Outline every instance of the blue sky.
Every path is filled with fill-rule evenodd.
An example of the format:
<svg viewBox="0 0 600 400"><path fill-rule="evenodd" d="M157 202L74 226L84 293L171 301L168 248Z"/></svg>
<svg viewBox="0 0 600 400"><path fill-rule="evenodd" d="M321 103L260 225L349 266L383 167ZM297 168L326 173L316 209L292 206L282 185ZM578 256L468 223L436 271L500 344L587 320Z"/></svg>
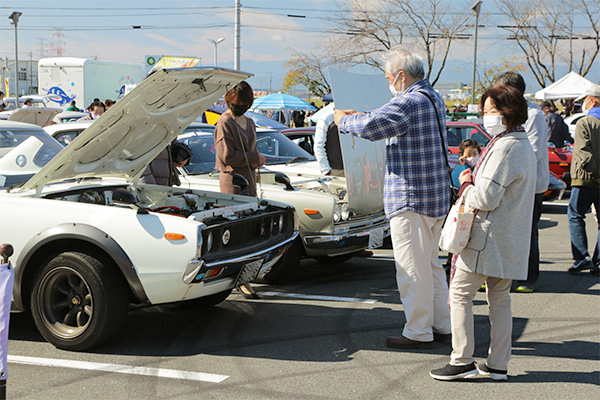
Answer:
<svg viewBox="0 0 600 400"><path fill-rule="evenodd" d="M214 46L208 39L226 38L218 47L218 65L233 67L234 21L233 10L234 0L173 0L169 1L143 0L105 0L101 2L32 0L26 1L3 0L0 4L0 58L14 58L14 29L7 18L13 10L23 12L18 28L20 59L39 58L42 48L46 56L57 55L52 46L58 43L63 50L63 55L142 64L147 54L203 57L203 64L213 65ZM256 74L253 84L256 88L277 90L286 71L281 67L289 58L292 48L301 51L319 51L319 41L328 27L326 16L336 9L338 3L333 0L243 0L242 9L241 69ZM442 77L443 81L471 82L473 44L469 39L453 46L449 64ZM507 33L492 29L481 29L478 47L478 60L491 65L501 58L519 54L499 38ZM484 0L482 14L496 11L492 0ZM597 83L600 79L600 66L586 77ZM492 14L487 16L492 25L501 23L500 16ZM61 38L57 39L55 26L63 28ZM290 18L287 14L303 15L307 18ZM535 90L535 83L532 77L528 81ZM132 29L138 25L142 29Z"/></svg>

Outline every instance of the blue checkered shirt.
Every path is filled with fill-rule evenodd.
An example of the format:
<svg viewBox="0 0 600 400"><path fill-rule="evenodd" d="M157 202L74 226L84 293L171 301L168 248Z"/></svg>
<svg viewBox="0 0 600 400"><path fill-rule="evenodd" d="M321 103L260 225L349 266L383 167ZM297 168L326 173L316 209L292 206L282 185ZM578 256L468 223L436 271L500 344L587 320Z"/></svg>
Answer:
<svg viewBox="0 0 600 400"><path fill-rule="evenodd" d="M384 196L384 205L388 220L404 211L412 211L419 214L436 218L446 216L450 205L450 185L447 165L441 142L436 114L431 102L422 92L427 92L435 103L445 145L447 146L445 112L445 105L441 97L432 87L427 79L422 79L397 96L380 108L366 113L346 116L342 118L339 124L339 132L348 133L373 141L386 139L386 166Z"/></svg>

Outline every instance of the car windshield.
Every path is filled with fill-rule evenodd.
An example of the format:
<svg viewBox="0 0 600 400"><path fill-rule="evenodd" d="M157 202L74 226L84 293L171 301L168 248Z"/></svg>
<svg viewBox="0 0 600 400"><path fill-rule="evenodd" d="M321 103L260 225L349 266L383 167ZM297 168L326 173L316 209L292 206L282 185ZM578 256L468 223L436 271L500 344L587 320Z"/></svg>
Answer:
<svg viewBox="0 0 600 400"><path fill-rule="evenodd" d="M315 158L281 133L276 131L261 131L257 133L257 148L259 152L266 156L266 165L284 164L292 160L313 160Z"/></svg>
<svg viewBox="0 0 600 400"><path fill-rule="evenodd" d="M211 172L215 167L215 161L216 155L214 141L214 128L208 127L200 128L188 128L178 137L178 141L187 144L192 150L193 154L189 164L184 168L188 174L193 175L203 174ZM279 132L278 131L257 131L257 150L266 156L266 165L283 164L293 160L315 160L312 156Z"/></svg>

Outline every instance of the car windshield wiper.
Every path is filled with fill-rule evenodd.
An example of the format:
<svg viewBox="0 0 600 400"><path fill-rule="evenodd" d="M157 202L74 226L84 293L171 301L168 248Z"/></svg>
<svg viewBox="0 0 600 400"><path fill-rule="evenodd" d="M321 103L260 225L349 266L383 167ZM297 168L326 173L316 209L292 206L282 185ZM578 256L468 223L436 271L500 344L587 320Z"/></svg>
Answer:
<svg viewBox="0 0 600 400"><path fill-rule="evenodd" d="M308 160L308 158L306 157L294 157L286 162L286 166L292 163L297 161Z"/></svg>

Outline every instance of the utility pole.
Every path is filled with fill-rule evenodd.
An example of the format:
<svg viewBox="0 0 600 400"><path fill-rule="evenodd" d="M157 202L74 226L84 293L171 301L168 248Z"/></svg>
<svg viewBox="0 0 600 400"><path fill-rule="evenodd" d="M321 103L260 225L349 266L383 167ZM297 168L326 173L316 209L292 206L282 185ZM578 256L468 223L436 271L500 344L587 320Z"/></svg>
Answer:
<svg viewBox="0 0 600 400"><path fill-rule="evenodd" d="M8 17L11 21L15 28L15 99L16 109L20 108L18 100L19 98L18 87L18 74L19 70L18 55L18 42L17 29L19 20L22 13L15 11Z"/></svg>
<svg viewBox="0 0 600 400"><path fill-rule="evenodd" d="M32 51L29 52L30 57L29 70L29 78L30 83L29 90L29 94L32 94Z"/></svg>
<svg viewBox="0 0 600 400"><path fill-rule="evenodd" d="M234 28L235 32L234 37L234 69L240 70L240 50L241 46L240 41L240 0L235 0L235 15Z"/></svg>
<svg viewBox="0 0 600 400"><path fill-rule="evenodd" d="M476 82L476 61L477 49L478 27L478 22L482 1L478 0L471 8L475 15L475 21L474 44L473 67L472 85L471 92L472 92L471 97L471 104L475 104Z"/></svg>

